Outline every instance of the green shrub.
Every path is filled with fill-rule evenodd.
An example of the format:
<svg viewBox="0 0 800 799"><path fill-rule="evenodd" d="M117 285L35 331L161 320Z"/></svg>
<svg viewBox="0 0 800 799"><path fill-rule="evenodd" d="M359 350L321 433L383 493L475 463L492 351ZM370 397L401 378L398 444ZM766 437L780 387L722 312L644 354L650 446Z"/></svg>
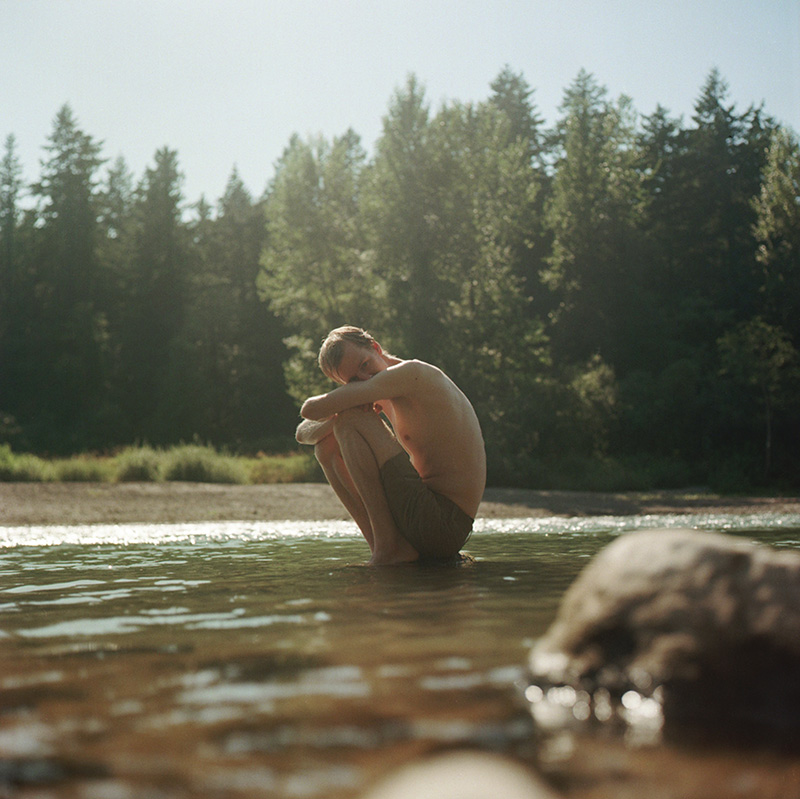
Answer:
<svg viewBox="0 0 800 799"><path fill-rule="evenodd" d="M162 463L164 459L163 455L150 447L145 446L141 447L129 447L122 451L115 459L115 480L119 482L156 482L162 478Z"/></svg>
<svg viewBox="0 0 800 799"><path fill-rule="evenodd" d="M65 460L58 460L53 462L51 466L54 480L62 482L106 482L110 479L112 468L108 461L95 458L78 456Z"/></svg>
<svg viewBox="0 0 800 799"><path fill-rule="evenodd" d="M6 444L0 444L0 481L8 481L12 472L14 457L10 445Z"/></svg>
<svg viewBox="0 0 800 799"><path fill-rule="evenodd" d="M250 463L250 482L257 484L279 484L305 482L316 482L322 479L322 472L313 454L300 452L282 455L261 456Z"/></svg>
<svg viewBox="0 0 800 799"><path fill-rule="evenodd" d="M164 459L163 478L168 481L204 482L215 483L243 484L248 482L247 470L243 462L230 456L219 454L212 448L199 445L184 445L172 449L165 454Z"/></svg>
<svg viewBox="0 0 800 799"><path fill-rule="evenodd" d="M27 454L14 455L8 444L2 444L0 448L0 482L44 482L52 479L52 469L47 462L35 456Z"/></svg>

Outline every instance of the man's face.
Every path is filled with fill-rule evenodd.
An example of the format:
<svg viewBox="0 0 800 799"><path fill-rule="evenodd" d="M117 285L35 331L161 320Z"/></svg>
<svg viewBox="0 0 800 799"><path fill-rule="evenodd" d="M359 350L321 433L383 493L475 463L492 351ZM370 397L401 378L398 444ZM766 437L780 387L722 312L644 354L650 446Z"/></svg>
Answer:
<svg viewBox="0 0 800 799"><path fill-rule="evenodd" d="M387 368L379 347L362 347L347 341L344 346L344 353L339 367L336 371L336 381L342 384L367 380L374 375Z"/></svg>

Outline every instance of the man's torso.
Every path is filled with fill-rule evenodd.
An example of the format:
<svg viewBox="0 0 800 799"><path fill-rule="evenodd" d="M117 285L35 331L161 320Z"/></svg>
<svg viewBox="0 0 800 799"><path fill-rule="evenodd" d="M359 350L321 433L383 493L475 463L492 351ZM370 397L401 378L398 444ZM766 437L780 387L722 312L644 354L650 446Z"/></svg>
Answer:
<svg viewBox="0 0 800 799"><path fill-rule="evenodd" d="M486 469L484 444L478 421L471 404L457 386L440 370L428 364L417 362L419 370L419 384L408 395L379 403L391 422L398 441L407 451L415 468L425 483L433 490L450 498L469 515L474 517L482 497L485 485Z"/></svg>

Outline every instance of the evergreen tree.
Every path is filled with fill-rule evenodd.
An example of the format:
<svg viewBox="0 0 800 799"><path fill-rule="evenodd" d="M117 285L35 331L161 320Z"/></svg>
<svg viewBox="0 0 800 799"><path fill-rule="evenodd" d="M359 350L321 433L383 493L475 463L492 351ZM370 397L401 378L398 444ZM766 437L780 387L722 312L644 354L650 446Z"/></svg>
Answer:
<svg viewBox="0 0 800 799"><path fill-rule="evenodd" d="M756 291L752 229L756 219L751 198L758 192L769 135L769 125L765 125L759 110L749 109L741 115L737 113L734 105L727 103L728 87L715 68L710 74L695 105L694 127L687 131L687 145L679 179L684 211L690 218L682 225L686 231L682 278L678 290L688 301L685 305L685 322L693 332L696 325L704 325L709 339L713 340L730 321L746 319L753 314Z"/></svg>
<svg viewBox="0 0 800 799"><path fill-rule="evenodd" d="M267 234L264 204L253 200L235 169L219 202L219 214L215 224L215 238L222 274L228 282L231 299L231 310L228 377L226 384L231 432L228 438L238 441L262 441L268 437L277 437L291 430L296 419L296 409L287 392L283 377L283 365L289 355L283 341L285 327L272 311L260 300L257 283L261 268L260 262Z"/></svg>
<svg viewBox="0 0 800 799"><path fill-rule="evenodd" d="M42 222L46 249L44 268L61 307L71 310L79 303L91 302L96 287L97 267L95 248L97 241L97 170L104 161L100 156L101 146L80 130L70 107L65 104L57 114L52 135L45 148L50 158L44 163L41 180L34 186L34 191L41 199L40 217Z"/></svg>
<svg viewBox="0 0 800 799"><path fill-rule="evenodd" d="M364 208L379 275L386 282L389 316L386 325L392 346L422 359L435 361L435 344L443 338L447 304L457 297L451 275L441 274L434 263L437 246L443 234L438 204L440 167L434 160L430 147L431 125L423 88L412 75L403 89L396 92L391 101L388 114L384 117L382 134L376 145L376 154L366 179Z"/></svg>
<svg viewBox="0 0 800 799"><path fill-rule="evenodd" d="M131 220L135 200L134 179L123 156L119 156L108 170L105 183L101 189L98 220L106 237L112 240L118 240L124 236Z"/></svg>
<svg viewBox="0 0 800 799"><path fill-rule="evenodd" d="M7 288L6 280L13 271L13 266L15 258L15 241L17 227L19 223L20 213L18 202L22 189L22 168L16 150L16 138L10 133L5 142L4 152L0 167L0 274L5 278L2 282L3 288Z"/></svg>
<svg viewBox="0 0 800 799"><path fill-rule="evenodd" d="M537 162L541 159L544 146L542 128L544 121L537 111L532 99L533 91L522 74L514 74L507 65L490 85L493 92L489 102L505 115L509 123L508 131L509 141L517 139L524 143L525 150L532 162Z"/></svg>
<svg viewBox="0 0 800 799"><path fill-rule="evenodd" d="M644 213L640 227L646 243L642 261L641 280L638 302L641 311L635 331L629 331L638 342L640 359L634 367L650 372L662 369L685 354L675 337L677 309L685 299L682 277L688 240L695 235L692 220L686 215L683 179L687 139L681 120L672 118L664 107L659 105L651 116L644 118L639 139L639 160L637 168L642 177L642 185L645 196Z"/></svg>
<svg viewBox="0 0 800 799"><path fill-rule="evenodd" d="M754 232L758 245L756 258L760 273L758 277L759 287L758 301L761 314L789 332L796 346L800 346L800 146L796 137L785 128L778 128L772 136L760 191L754 199L756 218Z"/></svg>
<svg viewBox="0 0 800 799"><path fill-rule="evenodd" d="M757 255L759 291L757 301L760 317L769 328L787 339L783 347L791 347L792 355L787 361L788 367L779 372L777 381L770 383L771 377L762 378L762 395L768 436L772 425L777 433L765 445L765 475L773 469L775 474L795 482L799 477L795 454L800 446L800 371L798 367L800 348L800 147L796 136L785 128L777 128L772 136L760 191L754 200L757 221L753 231L758 245Z"/></svg>
<svg viewBox="0 0 800 799"><path fill-rule="evenodd" d="M17 252L16 239L20 216L18 201L22 187L22 168L16 152L16 143L14 135L9 135L6 140L3 158L0 162L0 353L2 351L14 303L14 287L19 278L17 271Z"/></svg>
<svg viewBox="0 0 800 799"><path fill-rule="evenodd" d="M508 453L514 449L530 452L538 445L540 416L532 411L542 403L542 386L548 378L549 352L541 321L530 315L518 261L525 254L538 196L538 182L525 139L509 135L511 124L506 114L490 102L476 106L455 103L443 108L432 121L428 148L437 168L426 190L440 227L430 259L439 285L446 287L443 296L435 299L443 328L437 341L428 344L434 362L443 367L469 395L484 426L492 470L510 469Z"/></svg>
<svg viewBox="0 0 800 799"><path fill-rule="evenodd" d="M754 401L760 403L763 416L764 442L763 451L763 470L761 476L765 481L770 476L773 460L773 434L775 410L789 394L787 389L791 383L797 384L798 352L783 329L769 324L758 316L730 330L718 340L723 375L727 375L737 386L745 389L736 408L737 422L746 430L759 415L752 412ZM791 459L796 455L796 436L795 440L785 454ZM796 401L791 404L797 409ZM742 438L738 437L741 447Z"/></svg>
<svg viewBox="0 0 800 799"><path fill-rule="evenodd" d="M552 195L547 211L549 224L554 236L553 250L542 278L553 292L557 305L553 317L552 336L557 355L570 361L583 361L597 354L612 362L622 359L626 341L623 322L636 297L631 295L642 251L638 231L643 215L644 199L638 170L634 115L629 101L623 97L616 105L608 101L605 88L598 85L590 74L582 71L567 91L561 108L563 115L558 127L561 154L557 162Z"/></svg>
<svg viewBox="0 0 800 799"><path fill-rule="evenodd" d="M22 188L22 169L16 150L16 140L12 134L6 138L3 157L0 163L0 442L15 429L15 421L9 410L17 406L21 400L15 378L16 352L24 335L25 315L28 310L25 294L26 288L21 270L22 259L19 252L18 231L21 216L18 203Z"/></svg>
<svg viewBox="0 0 800 799"><path fill-rule="evenodd" d="M165 147L156 152L153 166L147 168L138 189L134 212L131 265L121 277L121 286L126 302L119 332L120 344L120 376L118 401L126 421L124 438L128 440L149 440L152 444L172 440L171 423L179 421L180 410L166 404L165 392L177 334L184 322L189 264L189 239L182 217L182 175L179 169L177 152Z"/></svg>
<svg viewBox="0 0 800 799"><path fill-rule="evenodd" d="M286 378L290 393L300 402L322 385L315 363L319 342L330 329L347 323L372 326L381 313L381 285L374 280L372 254L366 251L360 212L361 175L366 158L356 134L349 131L329 144L321 138L306 141L294 136L279 162L266 198L267 236L258 288L270 308L290 332L287 343L292 353L286 365Z"/></svg>
<svg viewBox="0 0 800 799"><path fill-rule="evenodd" d="M108 344L110 352L108 375L112 397L115 393L114 386L127 381L120 371L120 334L127 312L127 298L125 291L129 284L133 258L134 210L135 195L134 178L121 155L107 171L98 195L98 214L99 232L97 248L97 256L107 277L103 284L105 292L102 302L103 307L107 308L110 332ZM120 424L118 406L111 406L108 413L118 416L113 423L116 429Z"/></svg>
<svg viewBox="0 0 800 799"><path fill-rule="evenodd" d="M545 260L552 246L552 238L545 224L545 208L549 197L551 180L546 167L545 136L543 132L543 120L539 115L532 100L533 91L521 74L514 74L507 66L491 84L492 92L488 102L507 118L508 145L518 141L532 167L529 176L532 186L531 196L525 204L525 232L513 243L515 270L523 280L525 293L534 300L529 305L529 314L537 315L549 310L539 277L545 266Z"/></svg>
<svg viewBox="0 0 800 799"><path fill-rule="evenodd" d="M182 409L182 423L188 426L183 435L187 437L200 430L210 441L223 442L251 449L257 442L289 432L295 413L283 386L282 362L286 355L277 321L257 295L256 288L260 256L265 240L265 221L262 206L254 203L235 169L218 204L218 216L212 219L210 207L202 201L198 206L198 219L191 227L194 242L191 279L189 284L185 320L175 350L180 353L170 372L172 401Z"/></svg>
<svg viewBox="0 0 800 799"><path fill-rule="evenodd" d="M30 364L26 380L30 419L29 428L38 444L68 450L98 444L98 425L105 408L106 388L104 377L108 319L99 301L103 297L105 277L96 254L97 236L97 171L102 163L101 146L80 129L70 107L66 105L58 111L49 143L44 147L49 156L43 163L41 180L32 188L40 200L38 242L33 264L36 284L36 305L31 310L33 323L27 356Z"/></svg>

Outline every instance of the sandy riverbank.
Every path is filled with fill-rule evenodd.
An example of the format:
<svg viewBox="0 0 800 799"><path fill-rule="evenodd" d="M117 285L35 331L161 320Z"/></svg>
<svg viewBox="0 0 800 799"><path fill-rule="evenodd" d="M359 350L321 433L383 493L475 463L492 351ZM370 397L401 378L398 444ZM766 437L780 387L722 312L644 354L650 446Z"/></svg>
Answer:
<svg viewBox="0 0 800 799"><path fill-rule="evenodd" d="M234 486L212 484L160 483L87 484L82 483L0 483L0 525L75 524L143 522L158 523L228 520L315 520L348 518L329 486L321 484ZM602 493L489 488L479 511L479 517L525 517L705 513L800 513L800 497L723 497L709 493L669 491L641 493Z"/></svg>

